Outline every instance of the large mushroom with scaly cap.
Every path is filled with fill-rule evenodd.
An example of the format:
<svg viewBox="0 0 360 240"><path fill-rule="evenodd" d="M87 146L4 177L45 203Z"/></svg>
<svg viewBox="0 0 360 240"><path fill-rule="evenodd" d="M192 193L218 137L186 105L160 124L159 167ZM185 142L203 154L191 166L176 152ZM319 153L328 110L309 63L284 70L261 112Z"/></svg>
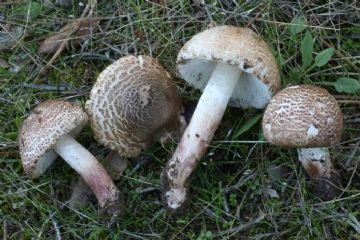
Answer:
<svg viewBox="0 0 360 240"><path fill-rule="evenodd" d="M81 107L74 103L71 103L60 100L48 100L38 105L23 123L19 132L19 143L20 153L24 170L30 177L35 178L41 176L51 165L55 160L59 154L84 180L94 193L98 201L101 208L105 209L118 210L118 190L109 176L102 166L92 154L74 139L80 132L88 121L88 117Z"/></svg>
<svg viewBox="0 0 360 240"><path fill-rule="evenodd" d="M253 107L259 109L264 108L273 95L280 88L280 74L275 60L269 47L262 38L249 29L232 26L219 26L204 31L192 37L179 52L177 59L177 66L180 76L193 86L203 91L191 120L174 154L167 164L162 176L162 197L166 207L171 210L177 210L181 208L187 199L188 188L187 183L190 176L196 167L198 162L205 153L222 118L226 109L227 105L244 108Z"/></svg>
<svg viewBox="0 0 360 240"><path fill-rule="evenodd" d="M271 144L288 148L297 148L300 161L313 182L314 193L324 200L333 199L339 192L340 181L339 176L335 169L330 157L329 148L339 143L341 140L343 125L343 115L336 101L332 95L324 89L316 86L306 85L289 86L276 94L267 107L264 115L262 124L265 137Z"/></svg>
<svg viewBox="0 0 360 240"><path fill-rule="evenodd" d="M87 101L85 107L90 119L90 124L93 130L96 140L110 149L118 152L120 156L130 158L138 156L142 150L146 149L153 143L161 138L181 133L185 125L185 121L183 115L183 108L176 89L176 84L172 81L170 76L157 60L147 56L126 56L109 65L99 76L90 94L90 100Z"/></svg>

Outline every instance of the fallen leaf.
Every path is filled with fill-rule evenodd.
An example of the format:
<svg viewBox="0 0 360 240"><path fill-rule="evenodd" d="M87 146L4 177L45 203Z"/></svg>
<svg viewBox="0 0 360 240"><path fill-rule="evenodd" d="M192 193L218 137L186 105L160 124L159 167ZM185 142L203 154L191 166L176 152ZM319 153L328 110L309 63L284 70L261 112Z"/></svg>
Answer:
<svg viewBox="0 0 360 240"><path fill-rule="evenodd" d="M98 20L94 19L79 19L69 23L62 28L61 28L59 32L49 37L43 42L39 48L38 53L41 54L48 54L55 53L59 49L61 45L65 42L67 49L69 46L76 47L78 46L92 35L90 34L95 31L97 26Z"/></svg>

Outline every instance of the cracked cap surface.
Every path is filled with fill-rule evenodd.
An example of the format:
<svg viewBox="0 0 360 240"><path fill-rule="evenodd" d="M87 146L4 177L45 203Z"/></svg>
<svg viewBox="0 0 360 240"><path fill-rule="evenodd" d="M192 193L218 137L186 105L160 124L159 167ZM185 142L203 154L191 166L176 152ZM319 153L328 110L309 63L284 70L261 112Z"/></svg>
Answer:
<svg viewBox="0 0 360 240"><path fill-rule="evenodd" d="M164 133L175 131L182 125L179 118L183 108L176 90L176 86L169 75L156 59L146 56L126 56L109 65L99 76L90 94L90 99L86 104L86 110L90 119L90 123L97 141L109 148L116 151L123 157L135 157L139 155L141 151L160 138Z"/></svg>
<svg viewBox="0 0 360 240"><path fill-rule="evenodd" d="M266 108L263 118L262 126L266 140L272 144L285 147L304 148L308 148L329 147L340 142L343 128L343 115L336 101L332 95L324 89L316 86L306 85L299 85L285 88L276 94Z"/></svg>
<svg viewBox="0 0 360 240"><path fill-rule="evenodd" d="M236 107L247 107L252 106L258 108L263 108L268 101L264 101L260 104L251 102L260 95L271 95L266 99L270 100L272 94L276 93L280 87L280 74L274 57L270 49L264 40L250 29L232 26L220 26L212 28L206 30L193 36L183 47L180 51L177 58L178 70L181 77L194 87L203 90L215 67L216 63L221 62L236 66L243 71L242 77L244 83L239 82L235 88L229 104ZM254 79L265 85L262 89L257 87L253 86ZM245 98L242 96L250 92L254 94Z"/></svg>
<svg viewBox="0 0 360 240"><path fill-rule="evenodd" d="M19 131L19 148L24 170L30 177L38 177L48 168L58 155L50 148L64 135L69 134L75 136L79 133L88 120L88 118L86 114L79 105L59 100L48 100L35 107L29 117L25 119Z"/></svg>

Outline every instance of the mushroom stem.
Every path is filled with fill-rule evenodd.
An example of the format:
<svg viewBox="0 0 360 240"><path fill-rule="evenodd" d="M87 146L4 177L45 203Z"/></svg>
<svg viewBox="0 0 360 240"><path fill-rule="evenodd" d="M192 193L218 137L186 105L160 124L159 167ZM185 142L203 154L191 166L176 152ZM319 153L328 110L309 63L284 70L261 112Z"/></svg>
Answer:
<svg viewBox="0 0 360 240"><path fill-rule="evenodd" d="M173 156L167 164L165 175L162 183L163 197L166 205L171 209L175 210L185 203L187 191L185 184L187 180L196 167L197 161L201 159L210 143L217 128L223 116L228 103L235 87L241 75L242 71L237 67L222 63L217 63L213 72L200 98L191 120L183 135L181 140Z"/></svg>
<svg viewBox="0 0 360 240"><path fill-rule="evenodd" d="M298 151L299 159L306 171L310 177L310 178L329 177L329 175L332 171L333 167L330 157L329 149L327 148L299 148Z"/></svg>
<svg viewBox="0 0 360 240"><path fill-rule="evenodd" d="M338 195L340 189L341 183L339 174L335 170L330 157L329 148L299 148L298 153L299 159L305 169L307 173L311 179L313 187L314 193L322 199L325 200L330 200L334 198Z"/></svg>
<svg viewBox="0 0 360 240"><path fill-rule="evenodd" d="M111 151L106 157L105 161L101 162L104 168L107 172L110 177L114 180L119 180L126 168L128 163L127 159L122 157L115 151ZM74 188L71 197L68 202L71 207L77 209L83 208L89 201L89 199L93 197L93 193L83 179L80 177Z"/></svg>
<svg viewBox="0 0 360 240"><path fill-rule="evenodd" d="M93 155L74 139L70 135L65 135L60 138L54 146L54 150L81 176L94 193L98 201L101 208L107 207L118 200L118 195L119 193L111 178L109 176L106 171Z"/></svg>

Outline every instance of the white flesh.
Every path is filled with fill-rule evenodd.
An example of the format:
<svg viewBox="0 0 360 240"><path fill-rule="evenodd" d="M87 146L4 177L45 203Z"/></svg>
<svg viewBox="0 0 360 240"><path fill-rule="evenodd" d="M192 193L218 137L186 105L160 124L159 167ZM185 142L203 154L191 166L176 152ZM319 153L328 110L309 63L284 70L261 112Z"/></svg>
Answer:
<svg viewBox="0 0 360 240"><path fill-rule="evenodd" d="M81 176L94 193L99 203L100 207L105 207L110 204L116 201L118 197L118 191L116 187L111 179L103 167L91 153L87 150L73 138L69 135L65 135L58 140L53 149Z"/></svg>
<svg viewBox="0 0 360 240"><path fill-rule="evenodd" d="M172 188L164 194L168 207L175 209L181 206L186 197L186 192L184 184L196 167L197 161L201 159L209 145L217 128L223 116L228 103L235 87L240 78L242 73L240 69L223 63L218 63L215 68L206 86L200 99L190 122L182 137L181 141L168 165L167 178L170 180Z"/></svg>
<svg viewBox="0 0 360 240"><path fill-rule="evenodd" d="M230 100L229 103L230 106L246 108L253 107L259 109L264 109L272 96L272 92L268 85L264 83L254 75L252 69L247 69L242 72L241 81L238 81L235 87ZM178 65L178 69L181 74L182 78L186 79L188 83L196 88L203 90L207 86L207 82L217 64L211 61L206 60L202 59L193 59L186 62ZM242 62L237 65L232 66L239 68L241 72L243 68L244 63Z"/></svg>

